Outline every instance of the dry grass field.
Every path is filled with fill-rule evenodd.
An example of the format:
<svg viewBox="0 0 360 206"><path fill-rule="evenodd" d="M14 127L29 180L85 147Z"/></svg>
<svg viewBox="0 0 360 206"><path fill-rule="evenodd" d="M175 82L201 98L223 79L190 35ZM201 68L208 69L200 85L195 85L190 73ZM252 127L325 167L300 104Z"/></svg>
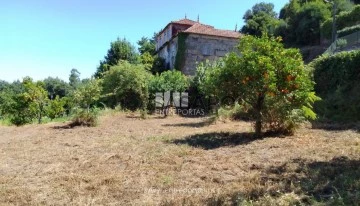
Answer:
<svg viewBox="0 0 360 206"><path fill-rule="evenodd" d="M41 125L31 125L20 127L10 127L0 126L0 205L305 205L320 204L329 205L360 205L360 132L351 130L337 130L311 129L311 125L303 126L294 136L284 137L271 136L261 139L254 139L251 135L252 128L249 122L218 122L214 124L208 124L208 119L204 118L160 117L152 116L143 121L134 114L115 113L102 116L98 127L90 128L80 127L68 128L65 123L52 123Z"/></svg>

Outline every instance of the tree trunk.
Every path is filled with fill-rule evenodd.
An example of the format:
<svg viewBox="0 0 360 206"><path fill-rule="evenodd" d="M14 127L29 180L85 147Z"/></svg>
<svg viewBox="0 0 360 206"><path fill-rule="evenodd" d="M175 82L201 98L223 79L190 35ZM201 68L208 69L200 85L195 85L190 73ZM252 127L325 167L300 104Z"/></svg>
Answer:
<svg viewBox="0 0 360 206"><path fill-rule="evenodd" d="M38 124L41 124L42 120L43 106L44 105L40 105L39 111Z"/></svg>
<svg viewBox="0 0 360 206"><path fill-rule="evenodd" d="M259 95L257 100L255 108L256 116L255 129L255 133L256 137L261 137L262 135L262 111L264 102L264 98L266 98L262 95Z"/></svg>

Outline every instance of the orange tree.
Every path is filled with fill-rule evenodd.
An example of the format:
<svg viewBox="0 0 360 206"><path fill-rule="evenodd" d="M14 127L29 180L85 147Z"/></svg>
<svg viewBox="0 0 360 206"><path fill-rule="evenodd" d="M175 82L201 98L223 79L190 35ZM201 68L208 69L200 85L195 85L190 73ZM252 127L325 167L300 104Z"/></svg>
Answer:
<svg viewBox="0 0 360 206"><path fill-rule="evenodd" d="M237 48L238 52L231 53L223 59L221 64L213 64L217 66L206 69L203 79L201 87L206 94L214 96L220 99L229 98L235 99L246 108L255 122L255 132L257 136L261 135L264 129L275 132L292 133L298 124L307 119L315 119L316 115L312 110L312 103L318 99L313 91L314 83L304 65L301 55L297 49L285 49L282 44L280 38L269 37L265 35L261 37L246 36L242 37Z"/></svg>

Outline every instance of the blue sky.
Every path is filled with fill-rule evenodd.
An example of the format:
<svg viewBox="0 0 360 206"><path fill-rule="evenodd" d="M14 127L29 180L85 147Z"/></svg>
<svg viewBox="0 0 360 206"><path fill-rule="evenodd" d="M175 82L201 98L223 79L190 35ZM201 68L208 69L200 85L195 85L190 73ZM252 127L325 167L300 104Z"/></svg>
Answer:
<svg viewBox="0 0 360 206"><path fill-rule="evenodd" d="M104 56L111 42L118 37L125 37L134 44L143 36L152 37L153 33L162 29L169 21L184 18L186 12L188 18L196 20L199 14L200 22L211 25L221 29L234 29L237 23L239 29L243 24L242 17L246 10L251 8L255 3L263 1L218 0L198 1L191 0L173 1L156 0L158 1L130 0L125 1L117 0L0 0L0 79L10 81L21 79L26 76L30 76L36 80L44 79L49 76L58 77L67 81L71 69L76 68L80 71L82 78L90 77L95 71L100 61ZM278 12L288 0L271 0Z"/></svg>

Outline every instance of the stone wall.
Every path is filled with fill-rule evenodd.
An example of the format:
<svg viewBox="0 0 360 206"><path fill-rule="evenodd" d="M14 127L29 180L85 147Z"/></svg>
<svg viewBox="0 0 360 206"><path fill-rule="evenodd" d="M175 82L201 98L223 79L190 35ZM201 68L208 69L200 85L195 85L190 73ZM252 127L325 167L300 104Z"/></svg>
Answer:
<svg viewBox="0 0 360 206"><path fill-rule="evenodd" d="M238 39L228 38L223 37L209 36L193 34L189 34L185 42L186 45L186 49L184 61L185 61L184 66L181 70L186 75L195 75L196 69L197 64L206 60L215 60L226 55L228 53L234 50L237 45L239 41Z"/></svg>
<svg viewBox="0 0 360 206"><path fill-rule="evenodd" d="M175 60L177 52L178 46L178 39L179 38L175 37L162 48L158 53L159 56L165 59L166 65L167 65L167 69L173 69L175 65Z"/></svg>
<svg viewBox="0 0 360 206"><path fill-rule="evenodd" d="M172 25L170 24L169 26L165 28L165 30L161 32L162 33L158 35L156 39L156 50L158 50L167 42L172 38Z"/></svg>

